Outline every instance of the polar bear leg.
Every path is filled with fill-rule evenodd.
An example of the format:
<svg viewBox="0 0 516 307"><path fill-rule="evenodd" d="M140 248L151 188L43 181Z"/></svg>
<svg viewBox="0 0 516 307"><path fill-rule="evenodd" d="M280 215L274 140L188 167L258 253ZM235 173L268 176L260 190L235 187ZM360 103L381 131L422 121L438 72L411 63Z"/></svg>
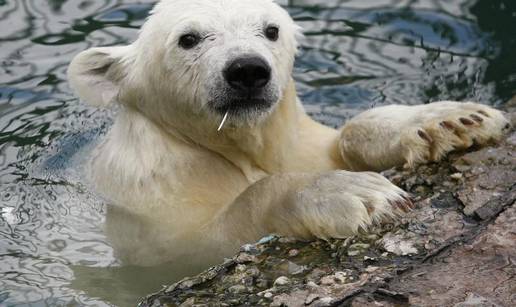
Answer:
<svg viewBox="0 0 516 307"><path fill-rule="evenodd" d="M500 139L503 134L503 130L509 127L509 122L500 111L484 105L473 103L464 103L444 101L425 105L411 106L392 105L373 109L365 112L350 120L342 129L339 147L343 157L353 170L370 170L379 171L398 166L406 166L411 167L417 164L441 160L447 153L457 149L465 149L475 145L483 146Z"/></svg>
<svg viewBox="0 0 516 307"><path fill-rule="evenodd" d="M366 229L371 225L393 218L413 208L409 195L378 174L365 172L359 173L344 171L334 171L320 174L294 173L270 176L254 184L243 193L216 218L210 233L219 235L214 241L230 243L237 247L244 243L253 242L262 237L271 233L303 239L323 238L341 238L350 236L362 229Z"/></svg>

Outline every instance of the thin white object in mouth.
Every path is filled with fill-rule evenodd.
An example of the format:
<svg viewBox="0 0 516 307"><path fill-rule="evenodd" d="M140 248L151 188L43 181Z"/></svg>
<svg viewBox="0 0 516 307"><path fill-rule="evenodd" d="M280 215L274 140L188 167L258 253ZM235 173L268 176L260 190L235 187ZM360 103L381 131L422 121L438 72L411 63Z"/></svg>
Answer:
<svg viewBox="0 0 516 307"><path fill-rule="evenodd" d="M228 117L229 113L229 112L230 111L226 112L219 127L217 131L220 131L223 127Z"/></svg>

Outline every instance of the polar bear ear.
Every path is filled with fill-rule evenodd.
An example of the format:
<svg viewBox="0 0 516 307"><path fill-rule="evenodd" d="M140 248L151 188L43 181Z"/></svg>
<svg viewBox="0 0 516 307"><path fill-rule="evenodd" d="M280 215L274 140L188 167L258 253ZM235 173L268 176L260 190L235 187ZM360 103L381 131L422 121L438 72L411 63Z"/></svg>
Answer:
<svg viewBox="0 0 516 307"><path fill-rule="evenodd" d="M294 34L295 44L296 54L299 54L300 50L299 46L303 43L305 42L306 38L304 34L303 29L302 27L296 24L295 23L294 30Z"/></svg>
<svg viewBox="0 0 516 307"><path fill-rule="evenodd" d="M105 107L115 101L120 90L120 83L126 75L124 68L123 62L128 55L130 46L122 47L109 47L93 48L85 51L77 55L71 63L68 69L68 78L72 88L80 98L92 105L100 107Z"/></svg>

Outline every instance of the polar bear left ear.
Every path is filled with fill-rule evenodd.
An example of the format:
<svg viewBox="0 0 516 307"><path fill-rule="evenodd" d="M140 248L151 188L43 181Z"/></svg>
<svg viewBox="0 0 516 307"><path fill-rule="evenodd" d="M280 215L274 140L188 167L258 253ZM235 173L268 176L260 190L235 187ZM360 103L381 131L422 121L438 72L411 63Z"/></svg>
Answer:
<svg viewBox="0 0 516 307"><path fill-rule="evenodd" d="M68 78L72 88L80 98L92 105L100 107L105 107L115 101L120 90L120 83L126 75L124 62L128 55L130 50L130 46L122 47L109 47L93 48L85 51L76 56L71 63L68 69Z"/></svg>

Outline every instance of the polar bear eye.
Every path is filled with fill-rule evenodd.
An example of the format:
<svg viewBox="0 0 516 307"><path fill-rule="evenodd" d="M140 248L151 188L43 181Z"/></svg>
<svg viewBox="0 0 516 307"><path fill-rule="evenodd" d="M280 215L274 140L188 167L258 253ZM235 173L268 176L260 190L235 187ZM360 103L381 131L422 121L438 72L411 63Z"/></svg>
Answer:
<svg viewBox="0 0 516 307"><path fill-rule="evenodd" d="M190 49L196 46L200 41L200 37L194 34L187 34L182 36L181 36L179 40L179 46L183 48L184 49Z"/></svg>
<svg viewBox="0 0 516 307"><path fill-rule="evenodd" d="M279 28L276 26L270 26L265 29L265 35L269 40L273 41L277 41L279 37Z"/></svg>

